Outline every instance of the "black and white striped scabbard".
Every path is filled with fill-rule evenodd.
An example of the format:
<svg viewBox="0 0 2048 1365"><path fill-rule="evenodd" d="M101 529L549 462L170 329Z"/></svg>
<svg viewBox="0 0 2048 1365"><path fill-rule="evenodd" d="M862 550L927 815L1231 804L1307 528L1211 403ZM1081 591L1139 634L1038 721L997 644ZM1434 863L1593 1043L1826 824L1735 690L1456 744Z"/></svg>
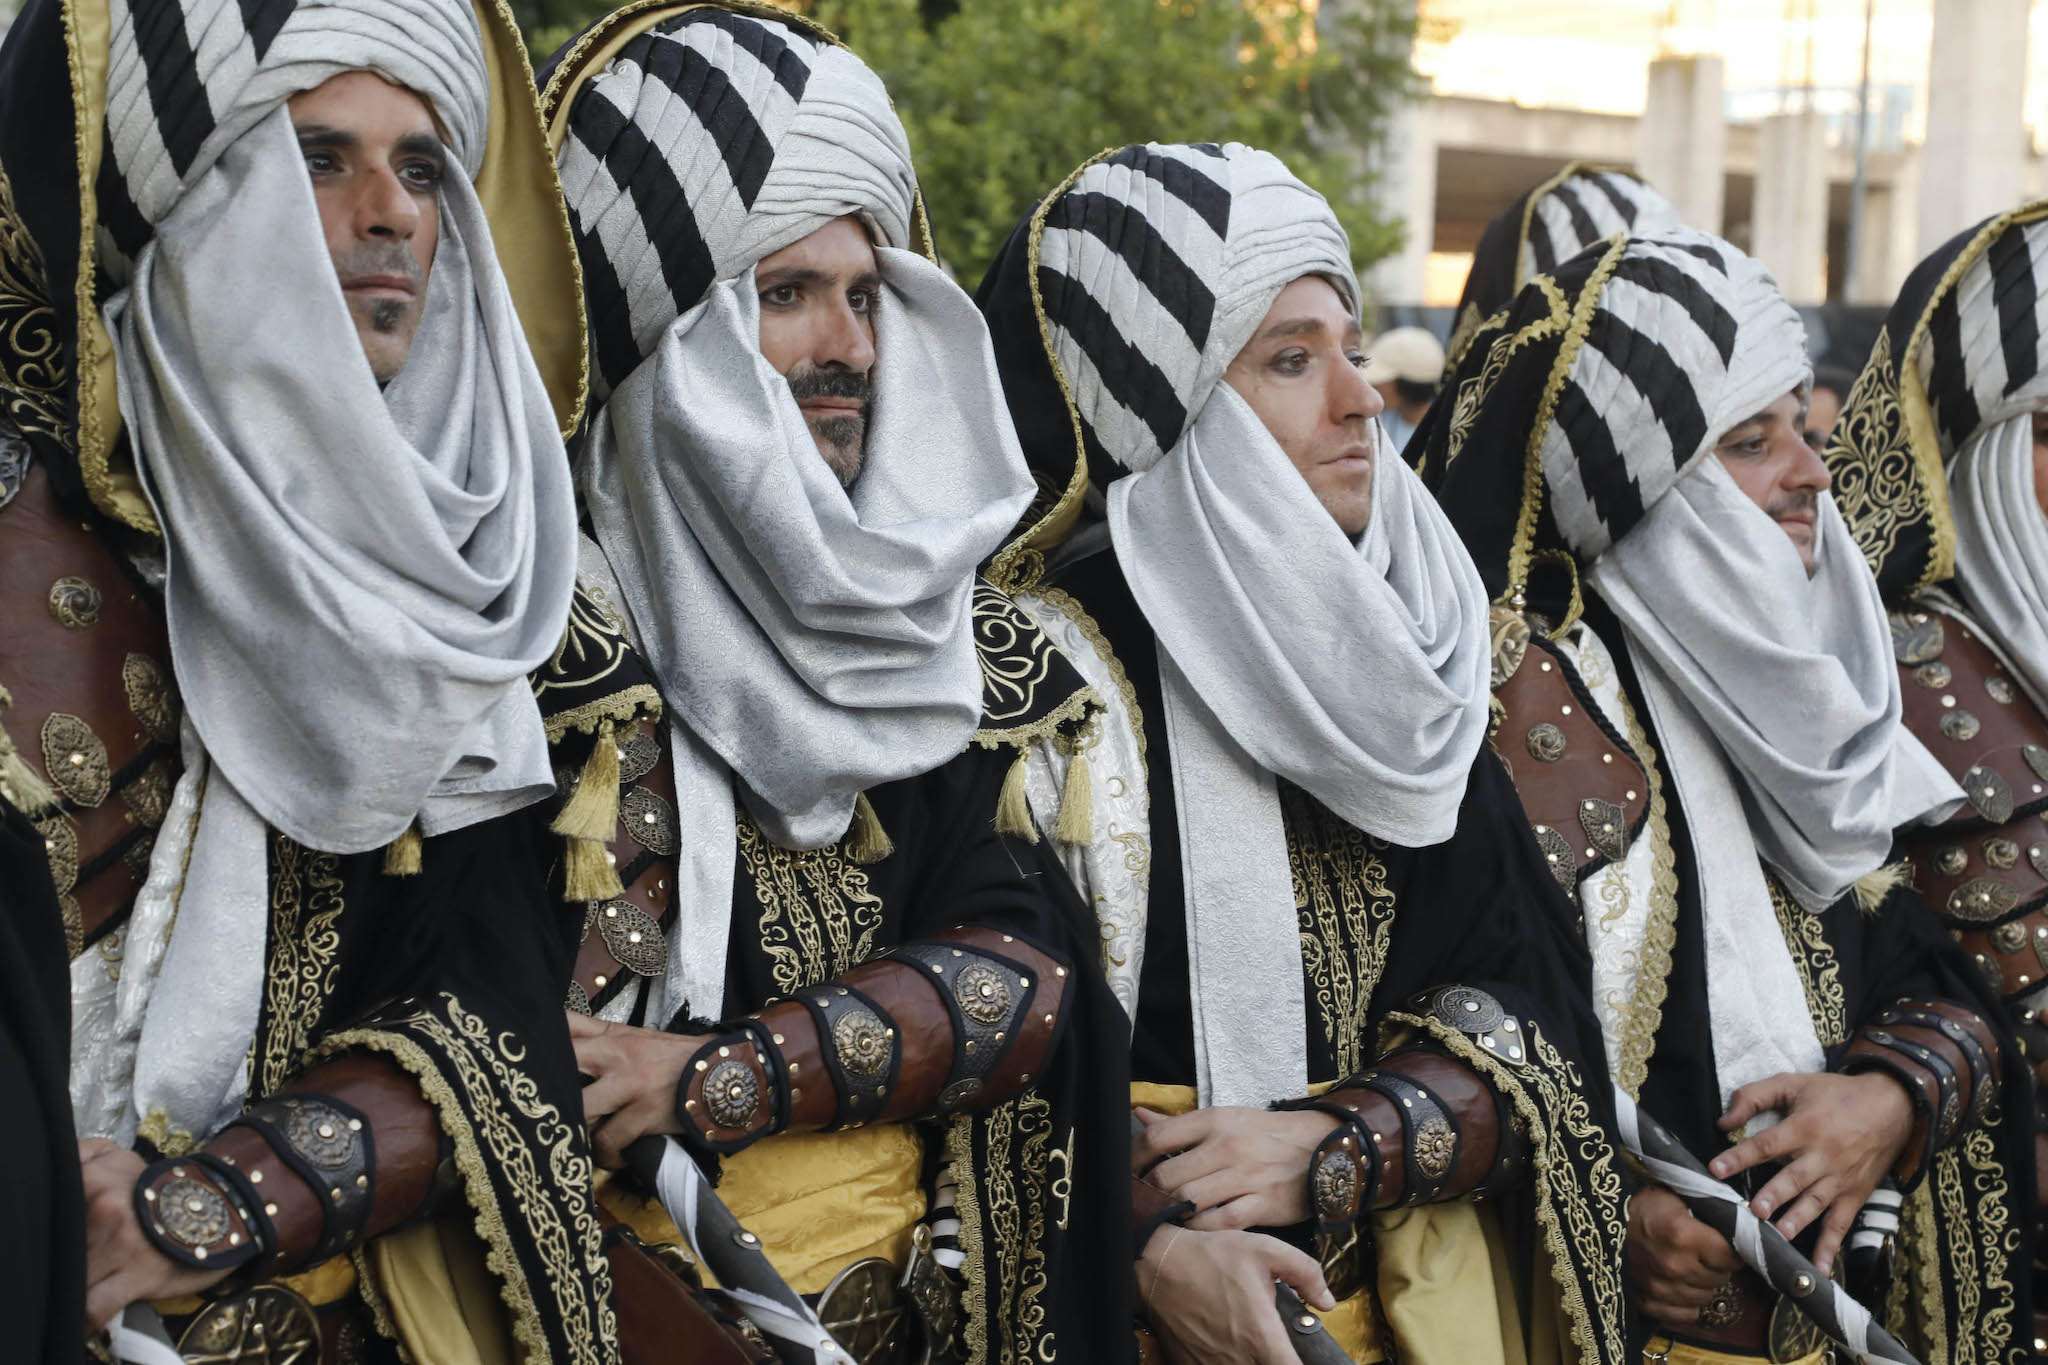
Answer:
<svg viewBox="0 0 2048 1365"><path fill-rule="evenodd" d="M1868 1309L1839 1285L1820 1273L1775 1227L1755 1215L1742 1195L1710 1174L1704 1165L1653 1117L1643 1113L1620 1086L1615 1087L1616 1125L1623 1146L1638 1158L1650 1177L1681 1198L1693 1215L1728 1238L1744 1262L1772 1288L1789 1297L1830 1338L1861 1361L1919 1365L1917 1358L1875 1321Z"/></svg>
<svg viewBox="0 0 2048 1365"><path fill-rule="evenodd" d="M697 1257L716 1277L719 1287L741 1308L786 1365L855 1365L854 1361L823 1326L816 1313L785 1281L766 1257L758 1237L744 1228L725 1206L691 1154L672 1137L649 1135L633 1141L624 1151L629 1163L649 1184Z"/></svg>

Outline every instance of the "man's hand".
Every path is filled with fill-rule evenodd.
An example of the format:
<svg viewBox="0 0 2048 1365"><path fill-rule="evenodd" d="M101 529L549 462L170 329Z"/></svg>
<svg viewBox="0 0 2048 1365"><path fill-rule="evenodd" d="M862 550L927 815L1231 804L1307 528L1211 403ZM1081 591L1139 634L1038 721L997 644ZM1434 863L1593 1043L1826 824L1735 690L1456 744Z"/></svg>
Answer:
<svg viewBox="0 0 2048 1365"><path fill-rule="evenodd" d="M1687 1331L1697 1327L1699 1311L1742 1265L1733 1245L1717 1231L1694 1218L1678 1196L1658 1186L1646 1186L1631 1199L1627 1251L1628 1267L1644 1313L1667 1330Z"/></svg>
<svg viewBox="0 0 2048 1365"><path fill-rule="evenodd" d="M1151 1169L1150 1180L1177 1199L1195 1203L1199 1212L1185 1223L1189 1229L1207 1232L1258 1227L1286 1227L1309 1218L1307 1194L1308 1164L1317 1146L1339 1123L1334 1116L1317 1111L1286 1112L1236 1107L1213 1107L1169 1119L1142 1107L1134 1111L1146 1128L1132 1141L1133 1174Z"/></svg>
<svg viewBox="0 0 2048 1365"><path fill-rule="evenodd" d="M1826 1214L1813 1259L1816 1269L1826 1275L1858 1212L1896 1161L1913 1128L1914 1110L1902 1084L1887 1074L1873 1072L1847 1076L1825 1073L1781 1073L1738 1089L1720 1122L1722 1130L1734 1130L1757 1114L1776 1109L1785 1115L1781 1122L1712 1159L1709 1170L1722 1180L1765 1162L1783 1161L1787 1164L1751 1201L1751 1210L1762 1220L1783 1209L1775 1226L1789 1239Z"/></svg>
<svg viewBox="0 0 2048 1365"><path fill-rule="evenodd" d="M146 1165L141 1157L103 1138L90 1138L78 1143L85 1194L87 1247L86 1335L95 1335L130 1304L196 1293L226 1277L228 1271L190 1271L161 1255L144 1234L134 1206L135 1186Z"/></svg>
<svg viewBox="0 0 2048 1365"><path fill-rule="evenodd" d="M682 1130L674 1114L676 1087L692 1055L708 1040L701 1036L679 1035L604 1021L571 1011L567 1016L579 1072L593 1079L583 1089L584 1116L591 1135L594 1158L601 1167L616 1168L624 1165L623 1149L633 1141L650 1133L676 1133Z"/></svg>
<svg viewBox="0 0 2048 1365"><path fill-rule="evenodd" d="M1241 1231L1200 1232L1167 1226L1155 1232L1136 1266L1139 1287L1154 1333L1175 1365L1295 1365L1296 1357L1275 1305L1275 1281L1285 1281L1311 1306L1327 1311L1336 1306L1315 1259L1271 1236Z"/></svg>

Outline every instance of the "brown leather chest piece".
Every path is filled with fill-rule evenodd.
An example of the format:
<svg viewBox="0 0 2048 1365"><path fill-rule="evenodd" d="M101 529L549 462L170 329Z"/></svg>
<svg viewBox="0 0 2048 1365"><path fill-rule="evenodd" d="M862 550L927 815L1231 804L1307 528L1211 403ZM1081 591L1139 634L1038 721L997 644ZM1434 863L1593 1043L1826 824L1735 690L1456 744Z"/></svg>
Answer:
<svg viewBox="0 0 2048 1365"><path fill-rule="evenodd" d="M0 556L0 682L13 696L4 721L21 755L60 797L61 809L29 812L44 835L73 953L131 904L147 874L149 854L178 773L178 713L165 627L158 607L141 593L96 534L62 512L50 493L45 472L33 466L21 492L0 514L6 553Z"/></svg>
<svg viewBox="0 0 2048 1365"><path fill-rule="evenodd" d="M2008 996L2024 993L2048 978L2048 717L2043 716L1970 623L1917 601L1891 615L1893 646L1901 677L1904 723L1961 785L1968 800L1958 812L1942 825L1913 829L1901 839L1918 887L1941 914L1993 987Z"/></svg>
<svg viewBox="0 0 2048 1365"><path fill-rule="evenodd" d="M674 878L679 839L669 742L662 723L642 718L610 739L600 735L597 741L619 745L621 792L619 820L608 850L625 888L619 897L592 903L570 990L570 1007L584 1011L601 1006L635 978L663 975L668 963L667 932L672 920ZM649 1020L657 1027L667 1020Z"/></svg>
<svg viewBox="0 0 2048 1365"><path fill-rule="evenodd" d="M1578 881L1601 866L1622 860L1648 813L1648 780L1633 750L1613 732L1561 651L1519 616L1501 607L1493 615L1494 660L1493 685L1499 720L1492 742L1512 777L1550 869L1566 892L1575 894Z"/></svg>

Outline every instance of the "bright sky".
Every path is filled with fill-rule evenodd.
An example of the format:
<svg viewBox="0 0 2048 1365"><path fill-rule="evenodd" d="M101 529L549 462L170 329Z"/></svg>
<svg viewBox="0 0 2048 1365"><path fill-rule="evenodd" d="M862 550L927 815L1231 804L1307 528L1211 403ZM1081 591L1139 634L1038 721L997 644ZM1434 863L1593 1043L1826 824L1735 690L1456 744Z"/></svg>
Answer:
<svg viewBox="0 0 2048 1365"><path fill-rule="evenodd" d="M1737 115L1771 112L1773 90L1809 84L1838 91L1852 108L1861 55L1865 0L1421 0L1422 33L1415 60L1440 93L1512 99L1520 103L1632 114L1642 111L1647 63L1659 53L1718 53L1725 58L1728 94L1738 102ZM1872 34L1873 107L1882 108L1884 86L1910 87L1912 111L1904 131L1917 140L1924 97L1933 0L1876 0ZM2048 0L2033 0L2026 119L2039 143L2048 136Z"/></svg>

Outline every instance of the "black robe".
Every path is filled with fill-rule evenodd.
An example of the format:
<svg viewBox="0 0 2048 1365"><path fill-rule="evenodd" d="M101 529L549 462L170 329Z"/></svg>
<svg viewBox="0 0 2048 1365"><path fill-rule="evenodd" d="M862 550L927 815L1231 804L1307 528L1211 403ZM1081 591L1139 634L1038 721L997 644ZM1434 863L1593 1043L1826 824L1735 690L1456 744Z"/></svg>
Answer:
<svg viewBox="0 0 2048 1365"><path fill-rule="evenodd" d="M1456 983L1492 992L1543 1043L1533 1064L1517 1073L1473 1062L1525 1114L1541 1114L1535 1196L1508 1200L1528 1218L1522 1232L1547 1247L1578 1289L1565 1314L1592 1360L1619 1360L1624 1307L1620 1265L1627 1218L1620 1175L1607 1140L1611 1110L1599 1027L1588 1009L1590 964L1575 916L1543 862L1506 772L1492 752L1483 749L1472 769L1455 834L1443 844L1417 850L1393 846L1347 825L1308 794L1283 782L1280 791L1303 944L1308 1023L1305 1046L1310 1083L1340 1083L1370 1067L1399 1036L1423 1034L1472 1061L1465 1039L1428 1026L1412 1010L1417 995ZM1169 755L1154 637L1110 549L1048 569L1044 585L1067 593L1091 616L1123 668L1146 732L1151 863L1142 982L1132 1044L1133 1080L1191 1086L1196 1083L1184 893L1173 786L1159 756ZM1300 1242L1306 1229L1275 1230Z"/></svg>
<svg viewBox="0 0 2048 1365"><path fill-rule="evenodd" d="M1049 1359L1083 1361L1121 1358L1122 1344L1095 1329L1130 1317L1129 1230L1118 1217L1127 1198L1126 1021L1096 967L1094 923L1044 838L1034 842L997 831L995 816L1006 775L1024 745L1084 718L1085 685L1022 613L983 585L973 605L985 686L983 727L967 750L928 774L875 787L865 794L894 851L871 863L854 857L855 834L811 852L784 849L767 837L739 801L724 1018L735 1019L805 987L835 978L888 950L961 925L994 928L1035 942L1069 965L1075 980L1051 1055L1024 1093L980 1112L919 1121L929 1193L944 1162L958 1182L967 1321L963 1336L970 1365ZM535 680L559 740L556 765L566 775L582 771L602 725L636 725L666 753L670 738L663 714L651 671L616 621L586 594L573 614L580 639ZM625 990L634 993L630 1022L697 1032L718 1021L649 1018L633 973L612 968L598 987L588 944L572 1004L602 1010ZM623 823L611 847L630 897L641 895L655 872ZM673 911L659 906L663 931L674 932Z"/></svg>

